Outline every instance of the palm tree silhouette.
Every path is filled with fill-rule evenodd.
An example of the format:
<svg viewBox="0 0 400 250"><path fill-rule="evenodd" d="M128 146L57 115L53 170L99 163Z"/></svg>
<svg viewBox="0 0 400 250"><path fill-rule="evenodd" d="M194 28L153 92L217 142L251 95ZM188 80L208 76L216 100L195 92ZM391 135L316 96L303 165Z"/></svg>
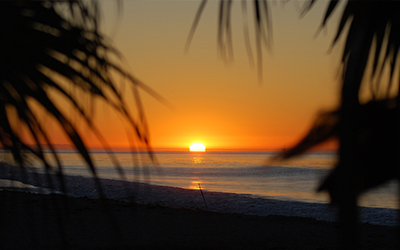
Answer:
<svg viewBox="0 0 400 250"><path fill-rule="evenodd" d="M46 114L57 123L86 162L96 180L97 173L87 148L71 116L65 113L49 95L50 91L56 92L59 98L67 100L79 121L86 123L108 152L123 177L123 173L104 138L91 119L95 101L99 100L108 104L130 124L138 144L149 148L147 128L138 92L139 89L145 90L155 97L160 98L156 93L137 79L117 63L123 57L99 30L99 7L97 2L71 1L62 2L40 1L7 1L0 4L0 32L2 36L0 40L0 142L4 149L9 150L18 164L22 167L28 156L23 151L27 151L42 161L47 173L57 173L63 186L63 170L51 137L46 130L41 118ZM136 99L139 118L135 118L129 113L118 84L112 78L116 75L126 78ZM56 160L55 167L45 158L43 144L47 145ZM34 145L28 145L26 134L20 133L25 127L29 135L34 141ZM91 105L87 105L89 99ZM42 108L42 112L36 111Z"/></svg>
<svg viewBox="0 0 400 250"><path fill-rule="evenodd" d="M396 63L400 45L400 19L396 13L400 6L400 1L349 1L344 9L334 44L344 32L345 24L350 23L342 58L343 78L342 77L341 105L339 109L336 123L332 127L339 140L339 162L332 172L320 186L319 190L328 190L332 200L339 205L339 215L342 237L347 248L354 249L358 246L357 231L357 199L360 194L390 180L400 178L398 151L400 147L399 140L399 93L393 93L394 74L400 72ZM361 104L359 100L360 87L363 81L369 82L372 99L368 104ZM337 6L338 1L330 1L323 23L323 26ZM384 82L383 73L386 67L390 69L388 80ZM368 60L372 61L372 67L368 68ZM310 1L310 8L314 1Z"/></svg>
<svg viewBox="0 0 400 250"><path fill-rule="evenodd" d="M321 115L307 136L289 151L284 153L279 157L286 158L303 152L313 146L333 136L339 138L339 162L319 187L318 191L327 190L330 194L332 203L336 203L339 208L339 215L340 229L345 248L354 249L358 248L357 224L358 220L357 207L357 199L363 192L393 179L400 179L399 159L398 154L400 147L399 128L399 93L393 91L394 76L400 71L396 63L400 46L400 20L397 12L400 8L400 1L347 1L333 45L337 42L340 36L346 35L341 65L343 74L342 79L341 102L339 110ZM361 84L369 84L372 98L367 104L361 104L359 98ZM330 0L322 25L326 24L333 11L337 8L339 1ZM383 75L387 67L390 73L385 83ZM306 10L311 8L315 1L309 1ZM345 28L347 24L351 25L346 33ZM369 60L373 66L368 66Z"/></svg>
<svg viewBox="0 0 400 250"><path fill-rule="evenodd" d="M358 248L357 224L358 220L357 207L357 200L360 194L368 190L393 179L400 180L400 160L398 153L400 149L399 118L400 80L394 78L400 72L397 60L400 44L400 17L398 13L400 6L400 1L385 1L373 0L363 1L349 0L346 4L332 45L333 47L341 36L346 36L341 63L342 83L340 107L336 110L319 115L309 133L296 145L278 155L276 159L286 159L304 152L314 146L333 137L339 139L339 162L318 188L318 191L326 190L330 195L332 203L337 204L339 209L339 221L344 249L354 249ZM256 48L259 76L262 68L261 44L268 45L267 33L271 31L268 15L268 2L264 0L253 0ZM230 13L232 1L220 1L218 44L225 57L231 49L231 38ZM337 0L330 0L321 26L323 28L341 1ZM360 88L362 84L368 84L372 98L368 103L362 104L359 99ZM190 42L202 11L207 1L203 0L197 14L188 38ZM317 0L308 0L305 5L302 14L308 12ZM242 10L246 13L246 1L242 1ZM384 73L388 68L389 74L385 81ZM249 47L248 37L246 37L246 46ZM368 66L369 60L372 66ZM399 81L396 85L395 80Z"/></svg>
<svg viewBox="0 0 400 250"><path fill-rule="evenodd" d="M61 129L84 160L91 171L99 197L105 198L102 186L97 174L96 167L78 129L79 123L84 123L100 141L112 160L122 179L126 179L124 173L112 151L93 121L94 103L99 101L107 104L129 124L132 131L126 131L133 135L129 140L133 152L139 147L147 147L150 157L155 160L149 146L147 126L138 91L143 90L162 102L163 100L157 93L133 76L118 63L124 58L106 37L99 32L99 7L97 1L5 1L0 3L0 145L4 149L10 151L19 168L22 180L26 174L27 166L31 159L39 160L43 165L47 183L38 182L42 174L34 173L35 182L51 189L67 193L63 166L52 140L53 139L46 129L46 120L53 120ZM115 82L117 77L126 79L125 81L131 89L136 100L137 118L129 112L123 94L122 87ZM51 201L57 212L59 227L58 227L63 246L67 244L62 217L67 216L59 206L58 198ZM9 203L18 200L18 195L12 195L11 201L3 200L0 210ZM71 108L66 112L57 100L62 98ZM64 209L68 208L67 199L64 195ZM29 229L35 236L35 228L31 224ZM45 156L45 150L50 150L51 157ZM28 205L24 212L32 212ZM1 224L0 231L8 226ZM101 199L106 209L106 200ZM7 242L0 238L0 244ZM1 211L0 216L7 216ZM115 226L112 221L111 226Z"/></svg>

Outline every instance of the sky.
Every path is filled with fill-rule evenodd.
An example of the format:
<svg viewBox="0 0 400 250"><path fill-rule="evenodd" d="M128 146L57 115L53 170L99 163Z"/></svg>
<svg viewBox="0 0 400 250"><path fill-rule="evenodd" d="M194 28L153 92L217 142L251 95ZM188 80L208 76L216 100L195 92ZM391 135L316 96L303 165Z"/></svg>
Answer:
<svg viewBox="0 0 400 250"><path fill-rule="evenodd" d="M118 14L116 1L101 1L103 32L112 39L114 45L124 56L120 63L136 77L162 95L170 103L166 105L141 90L141 96L149 129L151 146L156 149L188 148L192 143L199 142L204 144L208 150L268 150L289 147L301 139L309 129L318 112L335 108L339 99L340 82L337 76L340 63L341 45L337 46L329 53L336 30L341 11L336 11L326 28L317 35L328 2L319 0L313 9L301 18L302 1L290 1L285 4L278 1L269 1L272 24L272 45L270 49L263 52L263 82L257 80L257 71L249 62L243 35L243 22L240 2L234 0L232 18L234 60L226 63L217 54L218 1L209 1L204 11L188 52L184 51L185 43L200 2L196 0L186 1L171 0L149 1L123 1L122 12ZM125 147L129 145L126 130L111 109L100 106L96 110L95 121L110 145L114 147ZM92 135L84 135L86 143L90 146L100 145ZM132 97L127 94L127 102L132 108L136 105ZM54 142L62 144L67 142L61 137ZM252 43L254 54L254 37Z"/></svg>

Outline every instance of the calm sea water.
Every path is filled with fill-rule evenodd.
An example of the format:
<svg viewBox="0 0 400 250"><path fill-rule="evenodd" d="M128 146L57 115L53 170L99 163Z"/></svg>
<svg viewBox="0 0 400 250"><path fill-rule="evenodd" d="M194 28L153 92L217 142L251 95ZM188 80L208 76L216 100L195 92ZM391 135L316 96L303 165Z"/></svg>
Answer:
<svg viewBox="0 0 400 250"><path fill-rule="evenodd" d="M150 184L191 189L199 189L199 183L202 190L244 194L281 200L306 202L311 203L329 203L328 194L317 194L315 191L320 181L326 176L336 160L336 155L332 153L310 153L291 160L267 165L268 160L275 154L266 152L211 152L201 153L166 151L155 152L158 164L153 164L145 152L134 154L123 152L116 152L115 155L123 170L126 180L145 182ZM362 196L360 202L360 206L386 208L398 208L397 183L391 182ZM72 151L61 151L60 156L65 167L65 174L81 176L92 176L90 172L80 156ZM100 178L109 179L121 179L121 175L116 170L108 154L104 152L93 152L93 156Z"/></svg>

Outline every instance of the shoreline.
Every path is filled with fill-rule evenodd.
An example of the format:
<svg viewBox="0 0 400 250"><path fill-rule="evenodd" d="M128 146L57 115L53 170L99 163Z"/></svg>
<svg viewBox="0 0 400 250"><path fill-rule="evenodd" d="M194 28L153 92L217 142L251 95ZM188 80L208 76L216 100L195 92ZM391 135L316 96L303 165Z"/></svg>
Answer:
<svg viewBox="0 0 400 250"><path fill-rule="evenodd" d="M0 197L3 202L2 210L1 239L3 249L27 249L31 248L68 249L223 249L339 249L339 243L337 235L337 223L293 216L284 216L278 215L260 216L230 213L214 212L191 208L192 209L157 205L143 205L114 200L106 200L106 207L101 199L92 199L85 197L69 197L65 203L64 196L55 194L45 195L11 191L0 191ZM361 249L397 249L398 227L365 224L360 224Z"/></svg>
<svg viewBox="0 0 400 250"><path fill-rule="evenodd" d="M256 197L252 195L229 193L215 192L203 190L204 197L206 201L208 209L215 212L262 216L276 215L302 217L315 219L319 221L327 221L332 222L336 221L336 209L327 204L280 200L273 197ZM129 201L133 199L137 203L147 205L155 205L205 210L206 207L202 196L199 189L186 189L175 187L161 186L139 182L129 182L120 180L106 179L99 179L104 189L107 198L116 200ZM368 223L377 225L398 226L399 209L360 207L360 219L362 223ZM77 197L99 198L93 178L78 176L69 176L64 176L69 195ZM22 181L26 184L41 187L36 191L45 191L49 188L46 175L42 174L31 175L22 177L11 172L2 173L6 168L0 169L0 177L3 179L11 179L11 175L15 181ZM55 191L61 190L54 177ZM32 192L33 189L28 188L24 190Z"/></svg>

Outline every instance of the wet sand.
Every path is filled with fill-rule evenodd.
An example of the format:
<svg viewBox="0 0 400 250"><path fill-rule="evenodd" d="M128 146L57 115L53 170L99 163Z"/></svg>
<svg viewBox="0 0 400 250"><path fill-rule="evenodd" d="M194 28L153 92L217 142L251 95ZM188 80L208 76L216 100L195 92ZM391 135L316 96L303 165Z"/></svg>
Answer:
<svg viewBox="0 0 400 250"><path fill-rule="evenodd" d="M112 200L103 201L98 199L80 198L71 198L65 199L60 195L41 195L21 192L1 191L0 196L2 202L1 211L1 248L6 249L162 249L340 249L339 241L337 235L337 224L333 222L319 221L309 218L278 216L259 216L212 212L202 210L177 208L154 205L137 205L125 202ZM398 249L397 239L399 234L396 227L362 224L360 227L361 249Z"/></svg>

